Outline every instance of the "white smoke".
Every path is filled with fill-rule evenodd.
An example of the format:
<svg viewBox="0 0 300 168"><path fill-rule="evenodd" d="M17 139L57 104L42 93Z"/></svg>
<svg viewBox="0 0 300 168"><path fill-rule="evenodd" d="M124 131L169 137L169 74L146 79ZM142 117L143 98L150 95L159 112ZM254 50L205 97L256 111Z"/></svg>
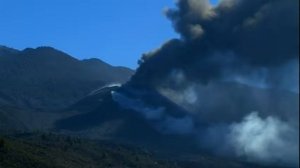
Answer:
<svg viewBox="0 0 300 168"><path fill-rule="evenodd" d="M286 122L282 121L276 117L270 116L264 119L260 118L257 112L253 112L244 118L242 122L238 123L235 123L230 126L230 131L227 137L227 139L234 151L237 156L245 158L251 161L257 161L265 163L270 163L287 164L291 164L294 166L299 165L299 150L299 134L297 129L290 125Z"/></svg>
<svg viewBox="0 0 300 168"><path fill-rule="evenodd" d="M197 86L191 85L187 87L180 90L176 90L168 88L159 88L159 92L163 95L169 98L170 100L179 105L185 109L189 109L188 112L197 102L198 104L199 100L197 93L195 91L195 87Z"/></svg>
<svg viewBox="0 0 300 168"><path fill-rule="evenodd" d="M290 91L290 92L299 93L299 60L292 60L278 67L268 68L270 69L264 68L258 68L254 70L248 71L250 70L244 70L245 72L244 73L240 73L243 69L238 72L227 72L223 74L228 78L224 79L227 81L233 81L247 85L260 88L272 88Z"/></svg>
<svg viewBox="0 0 300 168"><path fill-rule="evenodd" d="M299 150L298 152L299 144L298 122L294 122L283 120L270 113L262 117L258 116L263 113L256 112L248 113L238 113L244 115L240 117L238 121L231 119L230 115L236 116L236 114L227 114L225 108L222 114L210 113L209 110L205 111L198 111L198 113L190 113L193 114L179 117L174 117L168 114L165 107L157 107L149 104L140 99L127 96L127 94L119 92L112 92L112 99L116 102L123 108L133 110L140 114L151 123L153 124L153 127L166 134L191 134L199 138L199 143L200 147L209 150L216 154L230 157L234 157L251 162L257 162L267 164L273 164L295 166L299 166ZM177 103L186 103L190 102L192 106L200 102L200 98L206 97L205 91L210 87L202 87L201 94L205 96L193 95L199 90L198 86L185 88L181 92L169 91L164 90L163 94L169 97L177 97ZM195 123L195 121L201 122L201 117L210 124L200 126ZM215 117L218 118L225 118L229 116L229 120L225 121L208 120ZM221 99L227 104L225 99L222 96ZM214 104L218 106L219 99ZM189 101L190 98L194 101ZM218 91L216 92L224 94Z"/></svg>
<svg viewBox="0 0 300 168"><path fill-rule="evenodd" d="M130 98L120 93L113 91L111 93L113 100L119 104L122 107L126 109L131 109L141 114L147 119L153 120L161 118L164 112L164 107L152 107L146 104L141 100L132 98Z"/></svg>
<svg viewBox="0 0 300 168"><path fill-rule="evenodd" d="M188 116L177 118L170 115L165 112L165 107L155 107L150 105L139 99L129 97L124 94L118 92L112 91L111 95L112 95L113 100L119 104L122 108L133 110L138 113L142 115L142 116L153 124L155 128L159 130L160 132L168 134L189 134L193 133L194 129L194 122L192 118Z"/></svg>
<svg viewBox="0 0 300 168"><path fill-rule="evenodd" d="M95 95L101 92L103 89L116 87L120 87L123 85L120 83L110 83L112 84L108 84L104 86L94 90L89 93L88 96Z"/></svg>
<svg viewBox="0 0 300 168"><path fill-rule="evenodd" d="M295 104L291 103L292 107L289 107L285 104L276 103L276 105L271 103L277 102L277 97L274 97L274 92L268 89L268 84L266 79L264 73L257 73L247 79L245 78L239 82L247 84L237 85L230 84L231 87L223 87L228 81L224 82L220 81L212 82L206 85L199 84L186 80L184 73L179 70L171 72L168 79L166 79L167 86L172 83L176 87L159 87L158 90L161 94L176 104L182 107L193 116L192 120L183 117L179 124L184 132L193 132L199 139L199 144L201 148L206 149L220 155L231 157L235 157L252 162L258 162L268 164L278 164L283 165L298 166L299 162L298 158L299 154L298 150L299 146L299 135L298 131L299 121L295 118L299 112ZM283 107L287 110L291 110L291 113L287 112L288 116L284 121L285 112L280 113L272 111L272 109L277 110ZM205 122L206 126L202 127L195 126L194 119L201 123ZM287 64L287 69L293 69L292 74L295 72L295 65ZM170 127L176 126L176 121L169 121ZM248 113L255 110L255 106L264 111ZM280 69L280 71L285 73L289 80L291 75ZM264 88L266 89L255 89L255 87ZM263 84L266 87L258 87ZM294 81L287 83L298 83ZM260 107L269 107L267 109ZM253 91L249 90L253 87ZM262 81L261 83L255 81ZM261 114L264 118L260 117Z"/></svg>
<svg viewBox="0 0 300 168"><path fill-rule="evenodd" d="M257 162L268 165L266 164L299 167L299 135L297 126L295 126L287 122L281 120L276 117L272 116L265 118L261 118L258 114L258 112L252 112L243 118L242 122L238 122L229 124L213 124L202 130L199 130L199 143L202 148L211 151L215 154L229 157L233 157L252 162Z"/></svg>

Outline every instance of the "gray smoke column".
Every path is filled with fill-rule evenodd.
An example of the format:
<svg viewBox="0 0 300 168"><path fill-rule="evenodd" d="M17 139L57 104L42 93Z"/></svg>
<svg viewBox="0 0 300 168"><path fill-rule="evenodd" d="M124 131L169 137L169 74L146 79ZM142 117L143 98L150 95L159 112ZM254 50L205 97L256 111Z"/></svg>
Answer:
<svg viewBox="0 0 300 168"><path fill-rule="evenodd" d="M189 80L195 80L206 83L214 79L224 78L224 72L228 72L234 74L248 74L259 69L270 69L287 63L292 60L299 60L298 48L299 42L298 35L299 37L299 0L223 0L217 7L212 7L207 0L179 0L177 3L178 9L169 9L165 11L166 15L173 23L175 30L181 35L181 39L176 39L168 41L160 48L155 51L144 55L139 62L141 64L132 80L137 85L157 85L175 69L183 70ZM147 79L145 84L144 79Z"/></svg>
<svg viewBox="0 0 300 168"><path fill-rule="evenodd" d="M299 63L299 0L223 0L216 6L211 6L208 0L177 0L177 9L166 9L165 14L171 20L176 31L180 34L181 38L170 40L156 50L143 55L139 61L140 65L136 73L128 83L122 87L134 88L138 90L155 90L163 96L185 110L187 114L180 118L170 115L171 111L161 105L154 105L148 106L147 101L133 98L123 93L115 93L114 98L121 106L138 111L144 115L147 120L155 121L162 132L182 134L194 134L201 148L205 148L216 154L269 164L280 164L298 166L299 146ZM146 93L143 97L149 97Z"/></svg>

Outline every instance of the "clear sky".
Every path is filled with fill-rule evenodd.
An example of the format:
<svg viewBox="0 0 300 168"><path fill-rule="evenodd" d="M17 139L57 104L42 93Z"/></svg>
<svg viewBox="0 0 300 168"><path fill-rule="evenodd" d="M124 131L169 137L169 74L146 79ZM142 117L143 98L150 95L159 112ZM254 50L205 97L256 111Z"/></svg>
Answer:
<svg viewBox="0 0 300 168"><path fill-rule="evenodd" d="M173 29L171 24L162 12L165 7L174 7L174 0L132 0L128 1L118 0L0 0L0 44L17 49L23 49L27 47L50 46L63 51L77 58L81 59L94 57L99 58L113 65L120 65L135 68L137 67L137 61L142 54L158 47L167 40L177 36ZM211 0L215 4L217 0Z"/></svg>

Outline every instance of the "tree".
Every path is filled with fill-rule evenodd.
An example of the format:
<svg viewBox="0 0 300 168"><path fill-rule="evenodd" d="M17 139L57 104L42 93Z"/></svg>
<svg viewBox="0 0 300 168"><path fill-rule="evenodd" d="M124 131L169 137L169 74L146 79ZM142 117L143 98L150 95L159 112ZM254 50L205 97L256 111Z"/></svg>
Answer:
<svg viewBox="0 0 300 168"><path fill-rule="evenodd" d="M3 149L5 145L5 140L1 138L0 139L0 149Z"/></svg>

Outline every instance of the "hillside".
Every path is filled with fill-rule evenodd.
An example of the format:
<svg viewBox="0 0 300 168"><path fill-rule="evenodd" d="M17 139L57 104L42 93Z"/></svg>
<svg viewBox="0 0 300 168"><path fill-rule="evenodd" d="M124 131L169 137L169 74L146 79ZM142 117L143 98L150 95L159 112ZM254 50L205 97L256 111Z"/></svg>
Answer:
<svg viewBox="0 0 300 168"><path fill-rule="evenodd" d="M0 168L30 168L34 167L39 168L78 168L89 167L93 168L122 167L128 167L162 168L176 168L175 164L168 163L167 161L160 161L150 153L136 148L131 148L121 145L116 145L108 142L81 140L83 139L74 138L63 136L59 136L51 134L25 134L12 137L0 138Z"/></svg>
<svg viewBox="0 0 300 168"><path fill-rule="evenodd" d="M127 81L133 73L133 70L123 67L114 67L98 59L78 60L63 52L50 47L27 48L21 51L6 47L0 45L0 104L5 105L16 106L28 109L43 110L55 110L67 107L85 96L92 91L109 83L123 83Z"/></svg>
<svg viewBox="0 0 300 168"><path fill-rule="evenodd" d="M84 168L88 167L93 168L169 168L192 168L201 167L220 168L224 166L234 168L264 168L259 166L240 162L225 160L216 160L212 157L204 156L198 157L198 161L187 160L187 161L163 158L156 154L146 149L133 147L120 144L115 144L105 141L95 141L75 138L47 133L37 133L33 134L20 134L12 136L8 136L0 138L0 167L3 168L66 168Z"/></svg>

